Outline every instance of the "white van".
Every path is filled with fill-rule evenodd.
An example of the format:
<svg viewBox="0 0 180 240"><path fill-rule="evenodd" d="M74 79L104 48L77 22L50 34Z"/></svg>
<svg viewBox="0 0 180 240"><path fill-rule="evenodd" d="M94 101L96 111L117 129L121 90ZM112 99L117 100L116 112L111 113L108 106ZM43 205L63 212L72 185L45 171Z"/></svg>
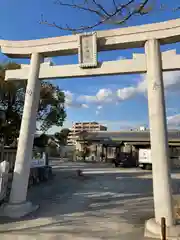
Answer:
<svg viewBox="0 0 180 240"><path fill-rule="evenodd" d="M152 165L151 154L151 149L139 149L139 159L138 166L143 169L150 170L152 169Z"/></svg>

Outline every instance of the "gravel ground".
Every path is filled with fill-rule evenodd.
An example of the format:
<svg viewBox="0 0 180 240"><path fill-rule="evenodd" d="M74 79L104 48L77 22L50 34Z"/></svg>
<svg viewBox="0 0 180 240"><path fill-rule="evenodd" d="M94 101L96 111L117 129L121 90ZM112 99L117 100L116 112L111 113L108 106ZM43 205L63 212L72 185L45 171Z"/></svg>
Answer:
<svg viewBox="0 0 180 240"><path fill-rule="evenodd" d="M125 240L136 240L143 239L144 225L145 221L153 216L152 185L151 172L147 172L136 169L116 169L107 164L75 163L56 162L52 164L55 175L54 179L45 184L41 184L33 188L29 191L28 198L34 203L40 204L40 208L37 212L33 213L19 221L14 221L7 219L0 219L0 239L11 239L13 233L13 239L23 240L36 239L54 239L88 239L102 239L113 240L118 239ZM178 185L179 183L179 174L173 174L173 187L175 192L179 191ZM84 177L78 177L76 173L76 169L82 169L84 173Z"/></svg>

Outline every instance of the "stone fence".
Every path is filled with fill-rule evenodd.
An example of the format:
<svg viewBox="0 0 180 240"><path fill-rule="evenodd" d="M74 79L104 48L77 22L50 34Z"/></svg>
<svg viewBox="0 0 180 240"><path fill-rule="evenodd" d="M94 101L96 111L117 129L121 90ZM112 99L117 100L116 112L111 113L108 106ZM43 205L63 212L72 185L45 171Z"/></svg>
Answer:
<svg viewBox="0 0 180 240"><path fill-rule="evenodd" d="M13 173L15 164L16 154L17 149L15 148L5 148L1 148L1 150L0 154L1 158L0 165L4 166L5 163L8 164L8 171L6 167L6 172L3 172L3 166L0 170L0 202L4 201L5 198L8 198L10 192L12 180L13 178ZM46 153L41 153L35 152L37 153L33 153L33 157L31 162L31 166L29 180L29 187L36 184L40 182L47 181L48 179L52 177L52 171L50 166L49 165L48 157ZM6 194L4 194L5 191L4 186L6 186Z"/></svg>

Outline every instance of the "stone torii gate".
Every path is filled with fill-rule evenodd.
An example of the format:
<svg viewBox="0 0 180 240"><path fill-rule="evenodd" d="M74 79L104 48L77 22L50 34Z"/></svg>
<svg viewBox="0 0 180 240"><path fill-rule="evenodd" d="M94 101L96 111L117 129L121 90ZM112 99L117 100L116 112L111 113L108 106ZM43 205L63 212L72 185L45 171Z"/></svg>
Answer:
<svg viewBox="0 0 180 240"><path fill-rule="evenodd" d="M165 107L163 79L162 71L180 70L180 55L176 55L174 50L161 54L160 45L164 44L180 42L180 19L168 21L160 23L117 29L102 31L80 35L74 35L36 40L22 41L0 41L1 52L12 58L31 58L30 65L22 65L21 69L6 71L6 80L23 80L28 78L23 115L21 126L12 186L9 203L3 207L4 215L11 217L22 217L37 208L30 202L26 201L29 174L34 135L36 127L36 115L39 101L40 89L40 80L51 78L69 78L106 75L112 75L130 73L147 73L148 91L148 100L152 158L153 162L153 189L154 199L155 219L148 220L145 225L145 236L160 237L160 226L161 218L165 216L168 229L167 233L169 237L173 237L178 238L180 231L179 226L175 223L173 211L170 170L169 165L168 140ZM134 54L132 59L128 59L116 61L111 61L100 63L97 62L97 52L116 49L138 48L145 47L145 54ZM79 64L60 66L48 66L42 62L45 57L59 56L76 54L79 53Z"/></svg>

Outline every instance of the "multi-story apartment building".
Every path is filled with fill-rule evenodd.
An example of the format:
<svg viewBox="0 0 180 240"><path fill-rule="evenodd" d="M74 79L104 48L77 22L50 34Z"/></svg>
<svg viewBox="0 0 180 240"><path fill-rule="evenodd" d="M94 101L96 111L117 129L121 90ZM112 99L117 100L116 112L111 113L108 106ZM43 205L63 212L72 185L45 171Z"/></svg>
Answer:
<svg viewBox="0 0 180 240"><path fill-rule="evenodd" d="M76 134L83 131L91 132L106 131L107 131L107 127L100 124L96 122L77 122L73 124L71 130L70 128L71 132L69 134L67 142L68 145L75 145L77 137L77 135Z"/></svg>

